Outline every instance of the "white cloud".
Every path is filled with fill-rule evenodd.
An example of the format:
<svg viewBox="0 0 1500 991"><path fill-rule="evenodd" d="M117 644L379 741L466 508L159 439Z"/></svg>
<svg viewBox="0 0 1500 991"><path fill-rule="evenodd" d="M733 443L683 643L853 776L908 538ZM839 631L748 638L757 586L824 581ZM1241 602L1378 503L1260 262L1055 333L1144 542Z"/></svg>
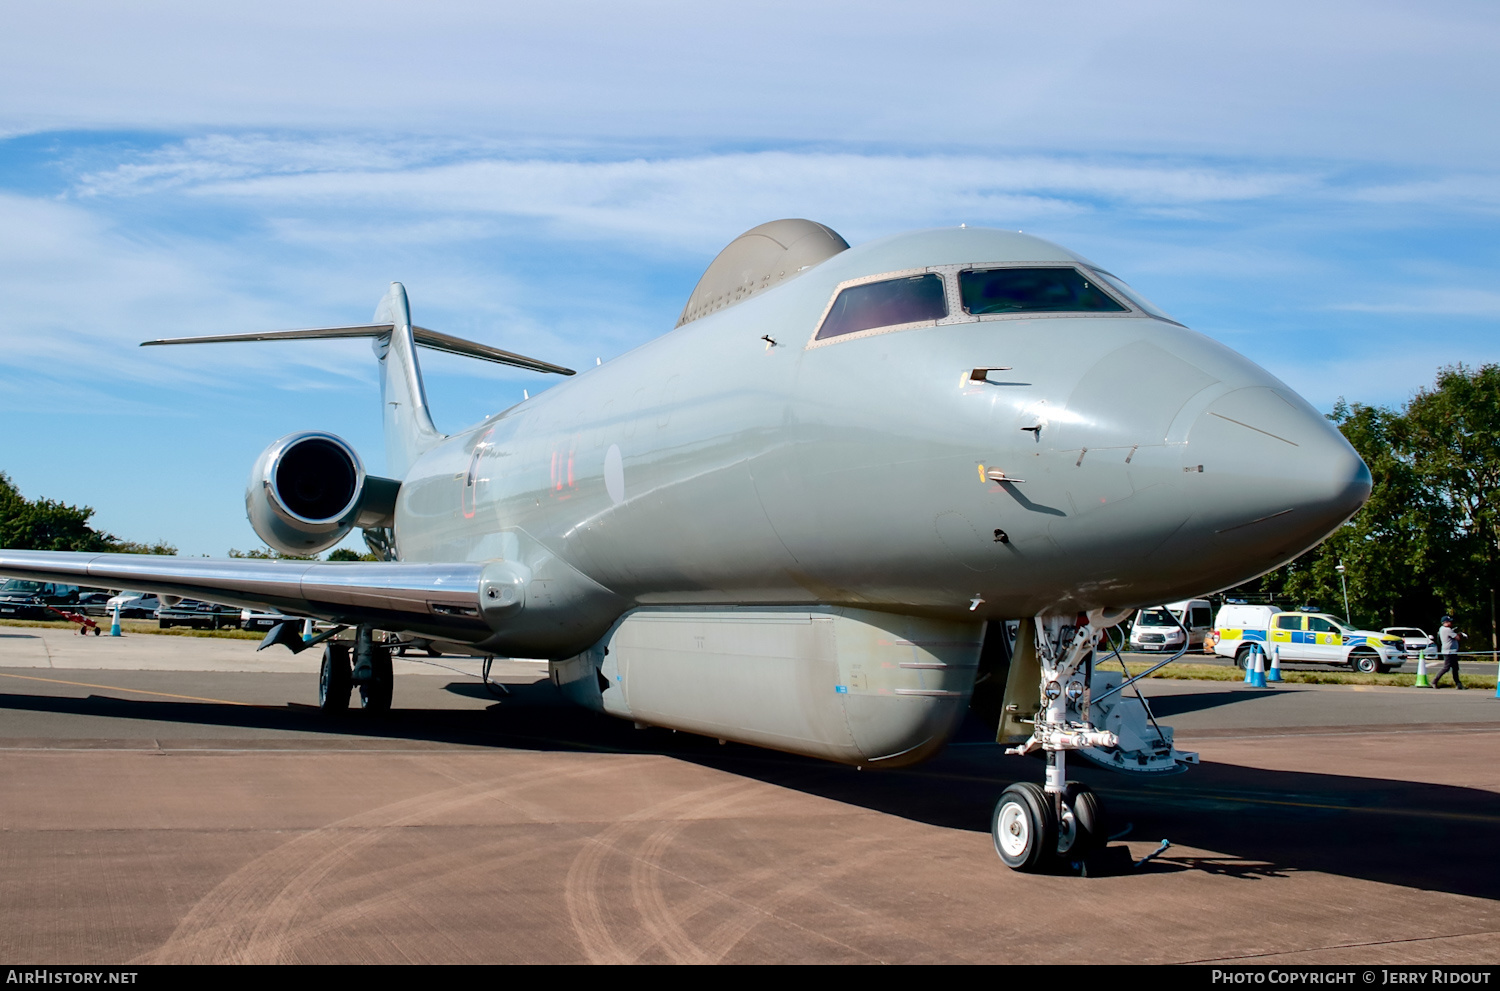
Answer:
<svg viewBox="0 0 1500 991"><path fill-rule="evenodd" d="M75 191L86 198L170 191L228 202L253 203L260 210L363 211L371 218L351 229L347 219L276 219L272 225L287 237L305 241L351 239L376 222L408 227L414 240L485 238L501 231L489 217L542 221L571 237L632 236L704 250L769 217L803 215L854 228L852 236L941 223L1025 224L1090 212L1105 204L1141 210L1212 207L1296 195L1320 188L1322 177L1306 171L1159 161L1097 161L1066 156L911 155L775 151L607 159L598 148L582 154L506 159L485 145L434 144L383 158L384 143L373 141L221 136L173 145L125 164L80 176Z"/></svg>
<svg viewBox="0 0 1500 991"><path fill-rule="evenodd" d="M1493 318L1500 317L1500 291L1455 287L1442 287L1409 291L1404 298L1399 300L1350 302L1331 305L1327 309L1376 314L1423 314Z"/></svg>
<svg viewBox="0 0 1500 991"><path fill-rule="evenodd" d="M903 148L948 147L1322 155L1380 161L1481 161L1493 157L1500 132L1491 82L1500 47L1500 14L1493 3L1378 0L1205 5L1187 0L1145 0L1127 5L1091 0L1060 6L1017 0L952 0L939 15L909 0L807 3L767 0L725 8L686 2L618 3L566 0L548 4L265 0L250 7L150 0L124 5L58 0L11 9L0 43L0 132L70 127L179 129L281 127L386 131L398 135L702 140L715 142L858 141Z"/></svg>

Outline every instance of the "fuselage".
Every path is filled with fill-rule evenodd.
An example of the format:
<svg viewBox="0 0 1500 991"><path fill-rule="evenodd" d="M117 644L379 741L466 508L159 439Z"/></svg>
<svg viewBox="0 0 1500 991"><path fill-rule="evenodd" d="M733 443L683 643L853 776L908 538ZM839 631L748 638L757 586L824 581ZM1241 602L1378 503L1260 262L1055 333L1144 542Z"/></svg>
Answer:
<svg viewBox="0 0 1500 991"><path fill-rule="evenodd" d="M409 561L517 561L551 555L615 595L618 605L834 604L951 619L1009 618L1092 608L1127 609L1225 588L1273 568L1314 545L1358 509L1369 493L1369 472L1335 428L1283 383L1231 349L1131 303L1125 312L969 315L959 305L934 324L813 341L840 287L867 277L935 272L948 286L960 269L1034 265L1074 266L1092 278L1087 261L1036 237L992 230L948 229L903 235L851 248L746 301L693 321L607 364L591 369L438 444L419 459L403 483L395 519L400 556Z"/></svg>

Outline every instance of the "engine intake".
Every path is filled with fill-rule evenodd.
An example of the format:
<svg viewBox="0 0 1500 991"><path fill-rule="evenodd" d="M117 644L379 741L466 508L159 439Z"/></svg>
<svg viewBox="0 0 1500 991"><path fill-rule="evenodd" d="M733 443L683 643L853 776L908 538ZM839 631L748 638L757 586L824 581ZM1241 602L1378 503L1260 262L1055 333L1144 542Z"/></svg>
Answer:
<svg viewBox="0 0 1500 991"><path fill-rule="evenodd" d="M257 535L269 546L286 554L315 554L335 545L355 527L391 527L400 482L367 474L354 448L337 436L321 432L306 432L286 436L270 445L256 460L247 486L246 505L248 518Z"/></svg>

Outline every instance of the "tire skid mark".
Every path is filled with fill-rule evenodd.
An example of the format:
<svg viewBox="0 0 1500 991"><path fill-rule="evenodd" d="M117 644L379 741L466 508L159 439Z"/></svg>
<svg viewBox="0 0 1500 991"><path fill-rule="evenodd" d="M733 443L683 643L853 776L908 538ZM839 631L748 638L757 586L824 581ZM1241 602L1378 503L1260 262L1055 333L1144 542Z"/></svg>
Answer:
<svg viewBox="0 0 1500 991"><path fill-rule="evenodd" d="M833 943L874 961L875 957L864 950L780 916L777 910L788 903L803 900L836 878L864 868L889 854L888 850L873 844L860 855L850 855L845 847L836 864L819 873L796 868L813 866L814 862L826 859L823 853L809 853L791 862L762 869L756 878L746 878L745 888L758 879L789 878L768 895L750 903L734 895L736 913L713 929L701 943L712 963L719 963L752 932L765 922L772 921L796 928L820 941Z"/></svg>
<svg viewBox="0 0 1500 991"><path fill-rule="evenodd" d="M502 869L511 870L577 844L576 837L500 853L493 849L500 844L448 851L372 874L324 890L330 908L300 923L295 933L295 947L317 942L359 923L378 928L380 918L399 919L407 929L413 920L427 922L430 914L425 907L432 904L431 899L422 897L423 893L439 894L449 888L451 882ZM375 894L354 901L340 895L356 886L362 889L379 888ZM429 954L410 962L431 963L443 962L444 956ZM438 923L429 923L437 938L447 938L446 930ZM414 874L418 876L414 881L406 877Z"/></svg>
<svg viewBox="0 0 1500 991"><path fill-rule="evenodd" d="M683 818L678 812L702 807L717 795L752 790L758 784L739 779L703 787L673 796L619 819L598 834L587 839L571 865L564 886L565 903L576 936L588 961L595 963L632 963L646 947L635 948L622 945L612 934L600 896L599 884L603 866L610 854L617 853L629 858L634 857L634 845L625 843L626 838L646 823L665 818Z"/></svg>
<svg viewBox="0 0 1500 991"><path fill-rule="evenodd" d="M378 841L386 829L417 824L468 805L512 797L516 791L534 785L620 770L616 761L560 773L555 767L540 768L498 780L492 778L441 789L361 812L300 835L249 862L206 894L184 917L170 937L141 962L279 962L288 944L287 934L300 908L323 879L360 851Z"/></svg>
<svg viewBox="0 0 1500 991"><path fill-rule="evenodd" d="M807 851L789 860L785 858L746 872L742 857L733 861L734 874L731 883L712 886L688 879L656 862L657 871L641 871L657 882L664 875L675 876L699 887L695 895L678 903L676 913L671 912L658 888L658 898L644 900L660 913L656 919L656 928L674 930L692 946L695 962L718 963L753 930L763 923L772 920L797 928L818 941L833 943L867 958L869 953L776 915L776 908L793 900L805 898L833 878L865 867L889 852L877 845L870 845L860 854L852 855L843 847L837 861L830 866L825 851ZM703 939L694 939L686 933L685 924L712 906L723 904L730 909L729 917L712 928ZM759 897L746 894L767 882L781 882ZM652 852L657 861L668 845L656 844ZM684 821L674 835L689 824ZM820 874L811 870L822 866Z"/></svg>
<svg viewBox="0 0 1500 991"><path fill-rule="evenodd" d="M677 921L668 903L662 882L667 875L697 887L699 898L705 906L714 900L713 896L702 898L705 889L701 884L670 871L662 863L663 856L683 831L696 820L717 818L752 796L756 790L753 782L745 782L747 787L734 789L728 794L699 806L693 819L681 818L664 822L645 836L632 858L629 879L632 905L639 915L650 941L646 947L634 954L636 959L649 947L658 946L676 963L706 963L710 961L696 942Z"/></svg>
<svg viewBox="0 0 1500 991"><path fill-rule="evenodd" d="M857 870L889 853L877 845L853 857L844 851L833 866L824 851L809 851L790 860L783 859L746 872L743 856L722 858L734 879L727 885L710 885L663 865L663 857L683 831L695 823L722 817L730 808L759 796L764 785L750 780L741 787L719 786L664 801L601 833L577 858L567 884L569 907L586 954L595 962L636 962L653 949L659 949L671 962L702 963L719 961L758 926L771 919L800 930L817 942L832 943L858 956L874 959L862 950L778 916L775 908L813 892L834 876ZM601 903L597 884L610 853L630 858L630 902L639 920L640 931L616 939ZM705 940L689 934L685 923L715 906L727 906L731 916L711 930ZM694 889L672 906L661 884L668 877ZM694 814L668 819L643 832L644 819L669 815L676 807L691 802ZM779 882L765 897L748 902L743 893L769 882ZM727 789L729 793L710 799L709 794ZM820 875L801 868L824 867Z"/></svg>
<svg viewBox="0 0 1500 991"><path fill-rule="evenodd" d="M314 890L333 869L348 862L355 847L355 843L345 843L330 851L278 892L261 916L246 951L254 962L268 962L281 959L288 940L287 934L304 904L311 898ZM484 801L505 801L520 788L539 783L551 784L613 771L617 768L591 765L561 772L553 768L541 768L514 776L477 793L463 794L474 785L457 787L458 793L436 807L424 807L414 814L403 816L379 830L367 830L356 845L361 849L380 841L385 828L415 825L421 820Z"/></svg>

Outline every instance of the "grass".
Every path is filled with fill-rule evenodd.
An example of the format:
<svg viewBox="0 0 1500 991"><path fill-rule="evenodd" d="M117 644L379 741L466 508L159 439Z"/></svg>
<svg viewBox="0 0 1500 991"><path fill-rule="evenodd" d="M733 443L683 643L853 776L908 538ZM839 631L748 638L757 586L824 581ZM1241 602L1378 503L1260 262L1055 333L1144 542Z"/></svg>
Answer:
<svg viewBox="0 0 1500 991"><path fill-rule="evenodd" d="M1399 687L1412 687L1417 679L1414 671L1382 674L1368 674L1332 668L1326 671L1282 670L1282 680L1287 683L1369 685ZM1157 678L1243 682L1244 672L1236 667L1178 662L1167 666L1149 677ZM1495 677L1478 677L1467 673L1462 676L1466 686L1493 690L1497 686ZM1429 680L1436 672L1436 667L1429 667Z"/></svg>
<svg viewBox="0 0 1500 991"><path fill-rule="evenodd" d="M121 619L121 633L155 635L254 640L264 639L264 632L227 629L213 631L179 627L161 629L155 620L133 620ZM59 619L55 620L0 620L0 626L66 629L77 630L78 624ZM92 617L101 627L104 636L108 635L110 621L108 617Z"/></svg>

